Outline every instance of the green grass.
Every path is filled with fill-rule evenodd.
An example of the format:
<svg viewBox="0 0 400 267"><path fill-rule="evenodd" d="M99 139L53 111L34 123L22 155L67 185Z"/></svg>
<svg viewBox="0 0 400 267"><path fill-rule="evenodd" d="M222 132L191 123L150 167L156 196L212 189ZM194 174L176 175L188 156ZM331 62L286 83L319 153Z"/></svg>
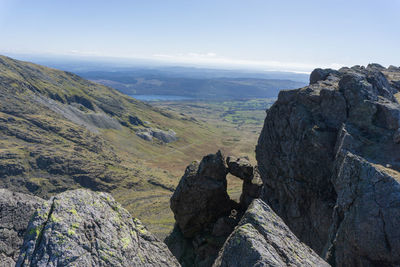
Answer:
<svg viewBox="0 0 400 267"><path fill-rule="evenodd" d="M46 198L64 190L84 187L110 192L131 214L144 222L152 232L161 237L165 236L173 227L174 219L169 207L169 199L172 193L168 188L175 188L187 165L194 160L199 160L205 155L221 149L225 154L248 155L255 164L254 148L265 116L265 108L272 103L272 99L207 103L203 102L195 103L188 102L170 103L159 102L152 106L126 96L113 89L90 82L68 73L29 63L17 61L0 56L0 148L0 170L13 170L18 174L10 173L0 178L0 186L13 190L31 193ZM87 112L99 112L104 113L124 124L121 130L101 129L96 133L72 122L34 100L38 95L49 97L60 103L77 105ZM162 144L158 142L147 142L136 136L135 130L141 127L130 125L128 119L130 115L139 117L143 121L148 121L151 127L167 130L173 128L180 140L169 144ZM236 198L241 190L241 181L236 180L229 180L229 194ZM79 104L83 103L93 110ZM162 185L157 187L154 181Z"/></svg>

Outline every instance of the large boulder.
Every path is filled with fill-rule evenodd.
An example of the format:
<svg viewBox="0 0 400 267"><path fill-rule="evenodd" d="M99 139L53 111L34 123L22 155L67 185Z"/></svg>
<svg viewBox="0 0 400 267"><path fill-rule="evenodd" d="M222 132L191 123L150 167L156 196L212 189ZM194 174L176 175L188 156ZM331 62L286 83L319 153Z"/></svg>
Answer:
<svg viewBox="0 0 400 267"><path fill-rule="evenodd" d="M39 198L25 194L12 192L6 189L0 189L0 266L14 266L18 258L20 250L29 220L32 215L45 201Z"/></svg>
<svg viewBox="0 0 400 267"><path fill-rule="evenodd" d="M175 219L182 232L185 237L192 237L197 233L206 228L209 224L214 223L220 216L229 215L232 208L232 202L227 193L227 183L226 176L228 171L223 154L219 151L215 154L211 154L204 157L200 163L196 161L191 163L186 169L184 176L181 179L170 201L170 207L174 214Z"/></svg>
<svg viewBox="0 0 400 267"><path fill-rule="evenodd" d="M253 167L250 163L248 157L242 157L238 158L230 156L228 156L226 162L227 160L228 169L229 173L245 181L250 181L253 176Z"/></svg>
<svg viewBox="0 0 400 267"><path fill-rule="evenodd" d="M135 219L108 194L104 193L95 193L88 190L75 190L65 192L55 196L43 204L30 221L18 261L16 266L155 266L180 266L166 246L145 229L139 220Z"/></svg>
<svg viewBox="0 0 400 267"><path fill-rule="evenodd" d="M339 73L335 70L331 69L326 69L316 68L310 75L310 80L309 78L310 84L312 84L316 83L320 81L324 81L330 74L337 74Z"/></svg>
<svg viewBox="0 0 400 267"><path fill-rule="evenodd" d="M281 91L275 104L269 109L256 149L256 156L260 173L264 184L262 197L300 239L336 266L394 266L400 263L398 238L400 226L399 220L393 220L400 210L399 196L400 147L398 143L400 112L400 106L397 100L398 92L396 85L400 80L400 72L393 68L389 70L374 63L366 67L343 68L338 71L316 71L310 85L297 90Z"/></svg>
<svg viewBox="0 0 400 267"><path fill-rule="evenodd" d="M330 266L326 262L319 257L315 252L300 241L290 230L281 219L272 210L269 206L260 199L256 199L251 204L234 231L228 238L219 254L213 266L218 267L263 266L274 266L278 267L285 266Z"/></svg>

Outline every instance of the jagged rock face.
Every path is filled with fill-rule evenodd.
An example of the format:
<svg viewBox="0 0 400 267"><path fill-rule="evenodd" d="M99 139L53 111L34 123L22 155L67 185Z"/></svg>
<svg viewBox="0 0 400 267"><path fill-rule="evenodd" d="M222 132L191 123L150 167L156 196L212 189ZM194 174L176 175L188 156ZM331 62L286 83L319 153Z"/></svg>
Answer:
<svg viewBox="0 0 400 267"><path fill-rule="evenodd" d="M331 238L328 243L325 255L331 262L341 266L400 266L400 231L399 227L400 205L400 177L385 167L374 164L348 151L344 150L338 153L335 169L335 174L333 181L335 188L338 192L337 206L334 213L334 222L331 232Z"/></svg>
<svg viewBox="0 0 400 267"><path fill-rule="evenodd" d="M243 203L252 200L259 191L260 183L256 183L257 178L254 178L254 168L250 164L246 158L228 157L227 161L219 150L216 154L211 154L204 157L200 163L196 162L191 163L187 168L184 175L181 180L171 199L171 208L174 213L176 221L175 227L172 233L164 240L172 252L184 267L195 266L207 267L212 265L225 241L239 221L244 210L248 206ZM227 183L226 176L228 172L234 175L240 176L243 181L243 190L240 204L230 199L227 190Z"/></svg>
<svg viewBox="0 0 400 267"><path fill-rule="evenodd" d="M20 193L15 193L5 189L0 189L0 266L13 266L17 260L19 255L19 251L22 244L27 225L31 216L44 202L42 199L32 196Z"/></svg>
<svg viewBox="0 0 400 267"><path fill-rule="evenodd" d="M252 266L274 266L278 267L285 266L330 266L326 262L319 257L316 253L300 241L290 230L281 219L273 212L271 208L260 199L256 199L251 204L234 231L228 238L219 254L219 255L213 266L216 267L224 266L229 267Z"/></svg>
<svg viewBox="0 0 400 267"><path fill-rule="evenodd" d="M164 244L156 239L137 219L133 219L128 212L119 205L108 193L96 193L86 190L75 190L65 192L53 197L38 210L30 221L18 261L16 266L145 266L179 266L179 264Z"/></svg>
<svg viewBox="0 0 400 267"><path fill-rule="evenodd" d="M396 98L399 90L400 72L395 68L386 69L373 63L366 68L358 66L351 68L343 68L338 71L326 70L316 70L311 76L310 85L300 89L281 92L275 104L268 110L265 122L256 150L256 155L259 169L264 185L263 197L301 240L312 247L316 252L328 258L331 263L337 266L392 266L400 263L399 224L394 218L400 213L399 193L400 147L397 142L400 123L400 106Z"/></svg>
<svg viewBox="0 0 400 267"><path fill-rule="evenodd" d="M185 237L192 237L203 229L209 224L215 222L217 218L229 213L232 208L232 204L227 193L227 182L226 177L228 170L223 155L219 152L204 157L200 163L194 162L187 167L184 175L181 179L170 201L171 210L174 212L175 219Z"/></svg>

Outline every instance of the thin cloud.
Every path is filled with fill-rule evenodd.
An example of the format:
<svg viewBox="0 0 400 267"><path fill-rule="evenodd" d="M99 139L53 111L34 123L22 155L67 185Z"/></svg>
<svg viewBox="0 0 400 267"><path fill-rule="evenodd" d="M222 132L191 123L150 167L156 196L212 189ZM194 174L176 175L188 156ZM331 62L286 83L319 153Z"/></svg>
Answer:
<svg viewBox="0 0 400 267"><path fill-rule="evenodd" d="M260 69L265 70L288 71L295 72L308 73L317 67L326 68L332 68L337 69L345 65L343 64L335 63L327 65L314 64L310 63L288 62L277 61L261 60L233 59L234 58L221 57L214 53L196 53L193 52L185 54L178 54L174 55L168 54L154 54L152 58L163 61L168 61L173 63L192 64L210 65L217 66L221 66L228 67L226 66Z"/></svg>

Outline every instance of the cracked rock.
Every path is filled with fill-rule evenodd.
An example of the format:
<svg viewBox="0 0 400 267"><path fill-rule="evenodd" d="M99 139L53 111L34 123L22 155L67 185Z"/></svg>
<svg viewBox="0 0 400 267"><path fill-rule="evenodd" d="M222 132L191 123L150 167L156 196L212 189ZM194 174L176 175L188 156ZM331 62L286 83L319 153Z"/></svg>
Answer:
<svg viewBox="0 0 400 267"><path fill-rule="evenodd" d="M400 220L398 220L400 213L400 139L399 135L400 117L399 91L400 73L397 68L387 69L377 64L371 64L366 67L356 66L335 71L317 69L312 73L309 86L295 90L281 91L277 100L269 110L256 149L256 156L261 177L264 183L262 197L290 228L296 236L334 266L400 266Z"/></svg>
<svg viewBox="0 0 400 267"><path fill-rule="evenodd" d="M43 204L34 215L29 224L18 261L16 266L155 266L180 266L165 244L156 238L143 226L139 220L135 219L108 194L104 193L97 193L80 189L81 190L68 191L55 196Z"/></svg>

